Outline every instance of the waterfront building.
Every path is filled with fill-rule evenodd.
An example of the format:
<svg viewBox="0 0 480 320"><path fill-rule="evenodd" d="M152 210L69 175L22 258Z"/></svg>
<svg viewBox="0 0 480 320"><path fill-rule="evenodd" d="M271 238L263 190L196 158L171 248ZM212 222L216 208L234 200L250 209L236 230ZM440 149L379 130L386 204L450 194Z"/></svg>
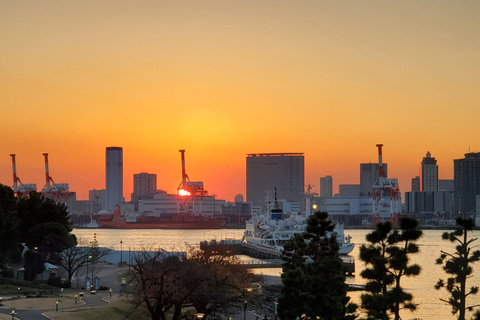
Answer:
<svg viewBox="0 0 480 320"><path fill-rule="evenodd" d="M248 154L246 160L246 194L247 202L251 202L255 206L264 206L266 196L273 200L276 189L278 199L285 199L292 202L304 203L304 157L303 153L264 153L262 154Z"/></svg>
<svg viewBox="0 0 480 320"><path fill-rule="evenodd" d="M227 202L224 200L215 198L215 196L205 195L201 198L197 197L180 197L176 194L169 194L160 191L160 192L153 195L152 199L143 199L138 202L138 212L143 216L154 216L158 217L165 216L171 216L177 213L184 213L188 214L209 216L218 215L222 213L222 206Z"/></svg>
<svg viewBox="0 0 480 320"><path fill-rule="evenodd" d="M123 197L123 149L120 147L106 147L106 195L105 210L109 211L113 211L115 208L115 206L124 202Z"/></svg>
<svg viewBox="0 0 480 320"><path fill-rule="evenodd" d="M339 196L351 196L355 197L360 195L360 185L356 184L343 184L339 185Z"/></svg>
<svg viewBox="0 0 480 320"><path fill-rule="evenodd" d="M333 181L332 176L326 176L320 178L320 197L327 198L331 198L333 195Z"/></svg>
<svg viewBox="0 0 480 320"><path fill-rule="evenodd" d="M93 189L94 190L89 190L89 201L93 201L95 203L95 207L94 212L96 213L100 211L101 210L105 210L106 198L106 190L104 189L99 190Z"/></svg>
<svg viewBox="0 0 480 320"><path fill-rule="evenodd" d="M156 192L157 184L157 175L155 174L143 173L133 174L133 184L134 182L133 188L134 192L131 195L131 202L136 203L142 199L151 199Z"/></svg>
<svg viewBox="0 0 480 320"><path fill-rule="evenodd" d="M251 219L252 215L252 204L248 202L239 202L235 201L234 203L229 202L225 203L221 206L221 217L225 219L225 223L224 227L229 228L245 228L245 222L250 219Z"/></svg>
<svg viewBox="0 0 480 320"><path fill-rule="evenodd" d="M441 190L452 192L454 192L454 180L452 179L440 179L438 183L438 189Z"/></svg>
<svg viewBox="0 0 480 320"><path fill-rule="evenodd" d="M411 185L411 191L414 192L420 192L420 177L418 176L414 177L416 178L412 178Z"/></svg>
<svg viewBox="0 0 480 320"><path fill-rule="evenodd" d="M455 210L460 213L464 213L468 214L476 212L476 196L480 194L480 153L466 153L464 159L454 159L454 182L455 204Z"/></svg>
<svg viewBox="0 0 480 320"><path fill-rule="evenodd" d="M426 157L424 157L421 163L422 173L422 180L421 178L422 187L421 191L431 192L438 191L438 169L437 160L433 157L431 157L431 153L427 151Z"/></svg>
<svg viewBox="0 0 480 320"><path fill-rule="evenodd" d="M372 196L372 192L374 183L375 183L379 176L379 168L378 163L360 163L360 196ZM385 176L388 176L387 163L383 163L383 169L385 173Z"/></svg>
<svg viewBox="0 0 480 320"><path fill-rule="evenodd" d="M439 215L443 215L447 214L449 217L454 211L453 205L454 201L453 192L444 190L437 191L414 191L405 193L405 202L404 211L407 213L433 213Z"/></svg>
<svg viewBox="0 0 480 320"><path fill-rule="evenodd" d="M335 197L325 199L321 206L318 208L322 211L326 211L335 221L342 223L347 226L354 225L371 224L373 212L373 202L371 197L363 196L333 196ZM389 197L382 197L380 202L379 213L381 218L385 220L390 219L390 207L392 204ZM399 197L396 207L401 209L401 197Z"/></svg>

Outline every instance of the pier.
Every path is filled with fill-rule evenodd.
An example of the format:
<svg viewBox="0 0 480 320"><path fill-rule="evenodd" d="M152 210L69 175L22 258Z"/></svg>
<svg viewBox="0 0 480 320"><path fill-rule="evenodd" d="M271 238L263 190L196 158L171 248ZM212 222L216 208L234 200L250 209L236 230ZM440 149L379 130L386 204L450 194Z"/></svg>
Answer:
<svg viewBox="0 0 480 320"><path fill-rule="evenodd" d="M209 241L204 241L200 243L200 249L209 252L218 252L219 254L244 255L257 259L255 260L244 260L239 263L249 268L283 268L283 260L281 260L281 251L267 247L246 243L240 240L227 240L218 241L214 240ZM341 257L343 262L343 266L346 276L354 276L355 272L355 262L353 258L349 257Z"/></svg>

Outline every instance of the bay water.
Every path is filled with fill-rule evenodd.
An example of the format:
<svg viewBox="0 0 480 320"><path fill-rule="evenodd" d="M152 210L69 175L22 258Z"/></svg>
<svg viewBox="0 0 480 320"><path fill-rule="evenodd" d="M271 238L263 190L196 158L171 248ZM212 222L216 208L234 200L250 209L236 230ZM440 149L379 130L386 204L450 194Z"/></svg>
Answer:
<svg viewBox="0 0 480 320"><path fill-rule="evenodd" d="M440 277L446 280L447 276L440 265L435 265L435 260L440 256L441 250L452 253L455 251L454 244L441 239L442 230L425 230L423 237L419 240L420 252L412 256L412 262L420 265L422 270L419 276L409 278L405 276L402 280L402 286L414 296L414 302L419 305L414 313L407 311L402 312L402 319L409 319L417 318L425 320L432 319L438 320L457 319L451 313L451 308L439 299L448 299L448 293L444 290L435 291L434 286ZM126 255L130 251L146 249L156 250L160 248L169 251L184 251L188 245L198 246L201 241L232 239L242 239L244 230L240 229L198 230L177 230L137 229L122 230L118 229L74 229L73 233L78 237L92 242L95 234L99 246L120 250ZM345 236L350 235L356 246L349 256L355 259L355 265L356 277L347 277L347 284L365 284L365 280L360 277L360 273L364 268L364 264L358 259L359 247L366 242L364 237L372 230L345 230ZM474 268L473 277L467 281L468 286L480 286L480 261ZM256 269L255 272L272 276L280 276L281 269ZM353 301L359 303L361 292L348 292ZM480 304L480 292L479 295L469 298L468 303L472 305ZM475 237L480 236L480 231L473 231L470 236ZM474 245L480 245L479 239ZM250 259L247 257L239 257L243 259Z"/></svg>

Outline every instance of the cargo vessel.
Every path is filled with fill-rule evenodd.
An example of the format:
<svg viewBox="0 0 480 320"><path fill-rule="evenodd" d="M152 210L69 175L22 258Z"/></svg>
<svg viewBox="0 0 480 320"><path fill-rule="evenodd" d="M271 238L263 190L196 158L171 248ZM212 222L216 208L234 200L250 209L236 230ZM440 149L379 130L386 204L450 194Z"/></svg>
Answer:
<svg viewBox="0 0 480 320"><path fill-rule="evenodd" d="M95 218L97 223L100 228L125 229L219 229L223 227L224 223L224 219L186 213L177 213L170 216L155 216L139 215L138 213L128 214L122 214L121 210L121 206L116 206L114 214L97 215Z"/></svg>

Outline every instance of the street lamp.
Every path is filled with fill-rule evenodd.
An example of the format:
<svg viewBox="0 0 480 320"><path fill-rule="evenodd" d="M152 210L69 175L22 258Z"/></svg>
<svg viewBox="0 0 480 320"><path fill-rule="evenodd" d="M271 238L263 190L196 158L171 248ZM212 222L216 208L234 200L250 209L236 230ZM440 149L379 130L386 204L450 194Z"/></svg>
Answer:
<svg viewBox="0 0 480 320"><path fill-rule="evenodd" d="M85 279L85 290L88 290L87 285L87 280L89 272L88 268L90 259L92 258L92 256L88 256L87 259L87 267ZM93 274L93 271L92 272Z"/></svg>
<svg viewBox="0 0 480 320"><path fill-rule="evenodd" d="M121 247L120 256L120 266L122 266L123 256L122 258L123 250L123 242L121 239L120 243Z"/></svg>
<svg viewBox="0 0 480 320"><path fill-rule="evenodd" d="M112 291L111 287L109 291L110 295L110 299L112 296Z"/></svg>
<svg viewBox="0 0 480 320"><path fill-rule="evenodd" d="M20 298L20 287L18 287L18 295Z"/></svg>
<svg viewBox="0 0 480 320"><path fill-rule="evenodd" d="M56 312L58 312L58 305L59 301L57 299L56 304Z"/></svg>
<svg viewBox="0 0 480 320"><path fill-rule="evenodd" d="M75 296L75 304L77 304L78 295L76 293Z"/></svg>
<svg viewBox="0 0 480 320"><path fill-rule="evenodd" d="M245 288L244 295L244 320L246 320L247 304L247 291L251 291L253 289L249 288Z"/></svg>
<svg viewBox="0 0 480 320"><path fill-rule="evenodd" d="M11 312L12 316L12 320L14 320L15 310L12 310L12 314Z"/></svg>

